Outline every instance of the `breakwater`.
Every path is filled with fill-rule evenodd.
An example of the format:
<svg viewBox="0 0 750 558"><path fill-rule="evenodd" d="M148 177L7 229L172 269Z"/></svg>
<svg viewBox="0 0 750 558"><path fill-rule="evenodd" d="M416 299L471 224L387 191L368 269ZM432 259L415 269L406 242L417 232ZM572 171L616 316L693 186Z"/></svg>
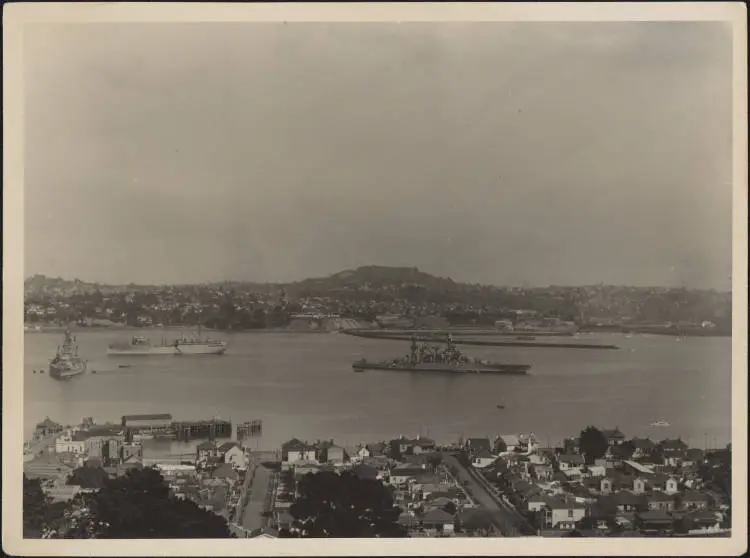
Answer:
<svg viewBox="0 0 750 558"><path fill-rule="evenodd" d="M452 344L457 345L482 346L500 346L519 347L542 348L589 349L589 350L600 349L619 349L617 345L605 344L573 343L549 343L530 341L486 341L482 340L458 339L453 338ZM410 341L413 335L401 335L385 333L370 330L366 331L345 330L341 332L349 335L366 338L403 341ZM418 340L441 342L440 338L433 336L421 336L417 335Z"/></svg>

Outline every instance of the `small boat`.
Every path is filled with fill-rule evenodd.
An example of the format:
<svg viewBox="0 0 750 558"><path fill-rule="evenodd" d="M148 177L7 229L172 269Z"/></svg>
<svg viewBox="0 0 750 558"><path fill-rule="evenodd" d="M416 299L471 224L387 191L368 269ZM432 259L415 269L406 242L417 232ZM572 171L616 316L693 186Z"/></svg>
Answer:
<svg viewBox="0 0 750 558"><path fill-rule="evenodd" d="M133 365L127 364L120 364L119 363L118 368L129 368Z"/></svg>
<svg viewBox="0 0 750 558"><path fill-rule="evenodd" d="M497 406L498 409L505 409L505 405L499 404Z"/></svg>
<svg viewBox="0 0 750 558"><path fill-rule="evenodd" d="M657 427L669 427L670 423L662 419L652 423L651 424L650 426Z"/></svg>

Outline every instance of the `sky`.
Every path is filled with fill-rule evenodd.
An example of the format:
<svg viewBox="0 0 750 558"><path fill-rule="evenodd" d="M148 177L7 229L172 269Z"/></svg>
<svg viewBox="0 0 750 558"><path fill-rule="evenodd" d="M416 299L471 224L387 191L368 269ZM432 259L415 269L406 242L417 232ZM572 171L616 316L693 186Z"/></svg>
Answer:
<svg viewBox="0 0 750 558"><path fill-rule="evenodd" d="M242 23L29 24L24 30L25 176L25 272L111 283L177 283L234 280L283 282L323 276L364 265L412 266L454 280L499 285L563 285L604 284L730 289L732 188L731 28L721 23Z"/></svg>

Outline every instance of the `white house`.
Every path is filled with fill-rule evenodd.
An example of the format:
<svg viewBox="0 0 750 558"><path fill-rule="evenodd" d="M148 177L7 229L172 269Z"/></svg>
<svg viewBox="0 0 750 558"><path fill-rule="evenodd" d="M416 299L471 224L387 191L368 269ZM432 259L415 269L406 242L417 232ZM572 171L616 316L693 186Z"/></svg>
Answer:
<svg viewBox="0 0 750 558"><path fill-rule="evenodd" d="M295 438L283 444L282 445L282 461L291 463L298 462L316 462L316 448Z"/></svg>
<svg viewBox="0 0 750 558"><path fill-rule="evenodd" d="M237 443L233 442L228 442L219 446L218 451L219 456L223 458L224 462L232 465L236 469L245 469L247 466L247 459L245 453Z"/></svg>
<svg viewBox="0 0 750 558"><path fill-rule="evenodd" d="M575 528L575 523L585 517L586 513L586 506L576 501L567 501L560 498L555 498L547 503L543 510L544 516L544 524L546 528L563 529L567 529L571 530Z"/></svg>
<svg viewBox="0 0 750 558"><path fill-rule="evenodd" d="M86 453L85 440L73 440L69 435L64 435L57 439L55 443L55 449L56 453L72 453L78 455L82 455Z"/></svg>

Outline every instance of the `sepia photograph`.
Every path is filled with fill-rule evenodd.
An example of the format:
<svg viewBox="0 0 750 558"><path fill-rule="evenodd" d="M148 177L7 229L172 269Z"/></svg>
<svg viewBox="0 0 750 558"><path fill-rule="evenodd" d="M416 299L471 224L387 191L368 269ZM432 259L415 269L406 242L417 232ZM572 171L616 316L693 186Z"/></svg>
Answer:
<svg viewBox="0 0 750 558"><path fill-rule="evenodd" d="M215 539L234 539L230 553L373 554L620 553L744 552L747 542L747 200L746 11L740 3L651 5L608 5L453 4L249 5L60 4L10 6L4 19L6 78L3 356L4 386L3 542L6 552L108 554L126 552L205 555L224 552ZM356 546L329 548L320 539ZM124 541L95 548L96 539Z"/></svg>

